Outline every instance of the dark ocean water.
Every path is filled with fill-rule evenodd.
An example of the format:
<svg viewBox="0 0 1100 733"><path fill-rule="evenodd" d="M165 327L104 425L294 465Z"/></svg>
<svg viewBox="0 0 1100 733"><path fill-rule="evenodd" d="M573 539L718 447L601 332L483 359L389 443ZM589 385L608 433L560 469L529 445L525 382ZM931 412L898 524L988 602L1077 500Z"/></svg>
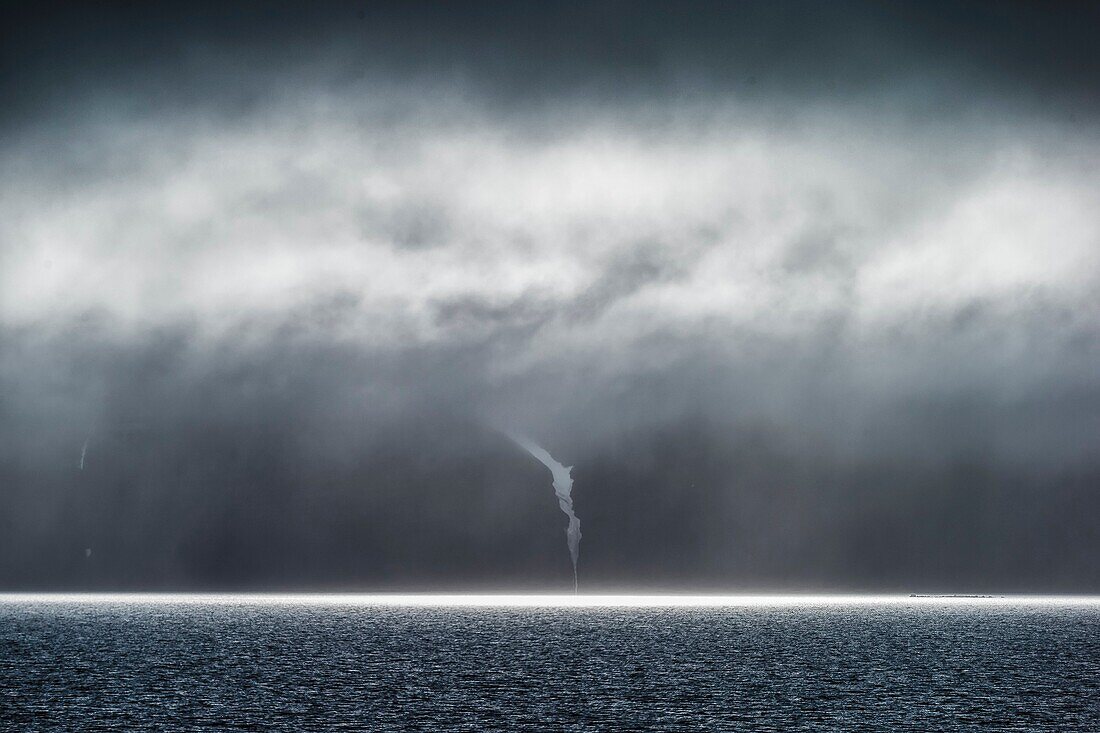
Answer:
<svg viewBox="0 0 1100 733"><path fill-rule="evenodd" d="M259 603L49 603L0 601L0 727L4 730L361 730L365 731L616 730L939 730L1100 731L1100 605L905 603L714 608L429 608Z"/></svg>

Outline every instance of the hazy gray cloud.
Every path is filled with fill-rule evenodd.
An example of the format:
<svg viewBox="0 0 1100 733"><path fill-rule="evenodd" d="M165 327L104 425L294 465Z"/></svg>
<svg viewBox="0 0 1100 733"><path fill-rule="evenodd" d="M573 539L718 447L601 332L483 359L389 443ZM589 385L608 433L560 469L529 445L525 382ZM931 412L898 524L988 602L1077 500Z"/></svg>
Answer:
<svg viewBox="0 0 1100 733"><path fill-rule="evenodd" d="M1085 558L1097 548L1077 520L1095 506L1100 344L1100 145L1089 84L1098 69L1059 9L1034 26L1035 10L841 4L696 9L603 5L505 12L380 6L347 17L343 5L272 16L259 5L231 16L201 7L177 28L137 11L102 17L82 29L69 11L52 41L33 24L15 49L40 87L15 91L0 139L0 467L8 525L0 584L448 584L562 580L559 528L538 513L538 474L493 429L528 433L576 470L575 501L586 522L586 560L599 583L887 585L920 581L1100 588ZM1035 557L997 560L993 547L1031 547ZM47 61L67 37L81 38L70 61ZM87 538L116 545L85 568ZM946 536L952 563L934 549L936 530ZM549 530L525 541L524 522ZM86 440L87 468L72 473Z"/></svg>

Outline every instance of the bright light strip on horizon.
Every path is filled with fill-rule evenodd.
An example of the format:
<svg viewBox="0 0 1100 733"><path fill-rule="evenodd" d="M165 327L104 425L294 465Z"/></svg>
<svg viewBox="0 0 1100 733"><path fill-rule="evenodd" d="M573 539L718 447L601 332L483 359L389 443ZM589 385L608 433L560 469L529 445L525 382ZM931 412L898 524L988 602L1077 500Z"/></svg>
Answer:
<svg viewBox="0 0 1100 733"><path fill-rule="evenodd" d="M126 604L197 605L272 605L454 608L707 608L783 607L874 605L910 606L961 605L974 604L1011 606L1066 605L1100 605L1100 596L1045 596L1027 595L985 596L831 595L709 595L495 594L364 594L342 593L287 594L89 593L0 593L0 604L59 604L82 605Z"/></svg>

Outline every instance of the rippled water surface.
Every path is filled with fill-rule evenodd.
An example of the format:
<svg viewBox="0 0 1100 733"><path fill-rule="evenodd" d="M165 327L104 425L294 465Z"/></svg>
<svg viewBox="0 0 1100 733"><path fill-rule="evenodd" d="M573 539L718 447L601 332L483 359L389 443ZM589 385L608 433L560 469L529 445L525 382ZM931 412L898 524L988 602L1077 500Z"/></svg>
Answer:
<svg viewBox="0 0 1100 733"><path fill-rule="evenodd" d="M876 603L693 608L429 608L347 604L52 602L0 601L0 728L7 730L547 730L1100 730L1100 606L1089 604Z"/></svg>

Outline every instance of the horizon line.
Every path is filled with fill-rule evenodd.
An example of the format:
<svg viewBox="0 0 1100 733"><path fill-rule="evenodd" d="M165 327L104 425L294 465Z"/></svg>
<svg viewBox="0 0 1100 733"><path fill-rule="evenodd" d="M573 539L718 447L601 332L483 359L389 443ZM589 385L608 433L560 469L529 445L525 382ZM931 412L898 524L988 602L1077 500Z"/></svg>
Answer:
<svg viewBox="0 0 1100 733"><path fill-rule="evenodd" d="M40 603L53 604L103 604L118 603L204 605L291 605L401 607L468 607L491 608L539 607L555 608L648 607L690 607L709 608L868 605L1100 605L1100 595L976 594L796 594L666 594L462 593L380 593L316 592L312 593L156 592L0 592L0 604Z"/></svg>

